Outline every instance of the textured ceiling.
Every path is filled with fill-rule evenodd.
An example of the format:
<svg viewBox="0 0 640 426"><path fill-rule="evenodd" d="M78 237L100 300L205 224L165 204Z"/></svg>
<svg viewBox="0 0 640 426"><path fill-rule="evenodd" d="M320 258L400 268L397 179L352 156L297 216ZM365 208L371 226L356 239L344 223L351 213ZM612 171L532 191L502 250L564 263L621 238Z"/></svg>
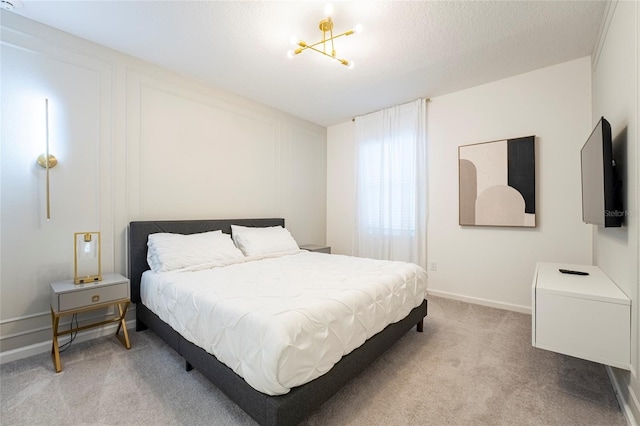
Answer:
<svg viewBox="0 0 640 426"><path fill-rule="evenodd" d="M317 23L323 18L323 1L42 1L22 0L22 7L12 12L203 81L221 89L229 91L325 126L346 121L353 117L422 97L433 97L581 57L590 55L595 45L606 3L602 1L333 1L335 29L342 33L360 22L364 27L363 33L338 39L335 44L338 56L355 61L356 67L350 70L310 50L292 58L286 57L291 34L312 43L322 38Z"/></svg>

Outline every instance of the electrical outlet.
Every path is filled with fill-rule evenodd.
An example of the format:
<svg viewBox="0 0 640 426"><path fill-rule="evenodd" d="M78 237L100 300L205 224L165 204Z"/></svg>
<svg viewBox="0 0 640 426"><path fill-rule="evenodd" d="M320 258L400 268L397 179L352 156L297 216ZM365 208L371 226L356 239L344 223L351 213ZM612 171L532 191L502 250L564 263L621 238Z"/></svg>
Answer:
<svg viewBox="0 0 640 426"><path fill-rule="evenodd" d="M430 262L429 266L431 271L437 271L437 262Z"/></svg>

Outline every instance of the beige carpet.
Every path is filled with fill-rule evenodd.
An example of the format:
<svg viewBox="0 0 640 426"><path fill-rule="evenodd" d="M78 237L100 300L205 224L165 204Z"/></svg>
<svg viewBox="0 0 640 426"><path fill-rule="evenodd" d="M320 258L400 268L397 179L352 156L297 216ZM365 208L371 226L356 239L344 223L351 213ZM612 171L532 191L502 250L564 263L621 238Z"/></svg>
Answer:
<svg viewBox="0 0 640 426"><path fill-rule="evenodd" d="M410 332L365 371L309 417L305 424L312 425L627 425L603 366L531 347L531 316L431 296L424 333ZM5 425L215 425L255 424L249 417L196 371L185 372L183 360L149 331L139 333L131 332L132 350L126 351L115 338L105 338L74 345L62 355L63 373L55 374L48 353L3 365L0 372L1 408L0 424Z"/></svg>

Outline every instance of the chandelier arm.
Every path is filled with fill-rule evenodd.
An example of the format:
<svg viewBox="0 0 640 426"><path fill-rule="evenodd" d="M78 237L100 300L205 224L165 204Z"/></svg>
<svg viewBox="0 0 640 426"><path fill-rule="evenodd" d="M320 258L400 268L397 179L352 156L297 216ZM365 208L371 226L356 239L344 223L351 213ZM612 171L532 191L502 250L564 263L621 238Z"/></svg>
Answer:
<svg viewBox="0 0 640 426"><path fill-rule="evenodd" d="M354 31L352 30L350 30L345 32L331 37L331 40L335 39L340 37L349 35L354 34Z"/></svg>
<svg viewBox="0 0 640 426"><path fill-rule="evenodd" d="M349 31L342 33L332 37L331 39L324 39L312 44L305 44L304 46L300 46L304 50L311 47L314 47L327 41L335 39L342 36L349 35L353 34L353 30L349 30Z"/></svg>
<svg viewBox="0 0 640 426"><path fill-rule="evenodd" d="M304 49L310 49L315 51L332 59L336 60L342 64L344 65L348 65L349 63L350 62L344 59L338 58L312 46L313 45L309 45Z"/></svg>
<svg viewBox="0 0 640 426"><path fill-rule="evenodd" d="M335 59L334 57L324 51L319 49L313 46L316 46L314 45L309 45L311 46L307 46L307 48L315 51L329 57L333 59Z"/></svg>
<svg viewBox="0 0 640 426"><path fill-rule="evenodd" d="M331 48L332 53L331 56L334 57L335 57L335 53L334 38L332 30L333 27L331 26L329 30L330 34Z"/></svg>
<svg viewBox="0 0 640 426"><path fill-rule="evenodd" d="M322 39L323 45L323 50L326 55L326 43L329 39L326 38L326 31L323 31L323 41Z"/></svg>

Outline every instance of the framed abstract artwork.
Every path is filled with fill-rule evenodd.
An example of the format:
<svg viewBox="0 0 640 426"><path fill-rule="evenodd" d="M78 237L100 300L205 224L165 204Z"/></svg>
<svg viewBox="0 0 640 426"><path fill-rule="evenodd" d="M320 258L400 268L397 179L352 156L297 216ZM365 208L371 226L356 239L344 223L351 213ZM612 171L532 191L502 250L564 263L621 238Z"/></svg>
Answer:
<svg viewBox="0 0 640 426"><path fill-rule="evenodd" d="M458 147L459 175L459 225L488 226L536 227L535 194L535 151L534 147L535 135L518 138L467 145Z"/></svg>

